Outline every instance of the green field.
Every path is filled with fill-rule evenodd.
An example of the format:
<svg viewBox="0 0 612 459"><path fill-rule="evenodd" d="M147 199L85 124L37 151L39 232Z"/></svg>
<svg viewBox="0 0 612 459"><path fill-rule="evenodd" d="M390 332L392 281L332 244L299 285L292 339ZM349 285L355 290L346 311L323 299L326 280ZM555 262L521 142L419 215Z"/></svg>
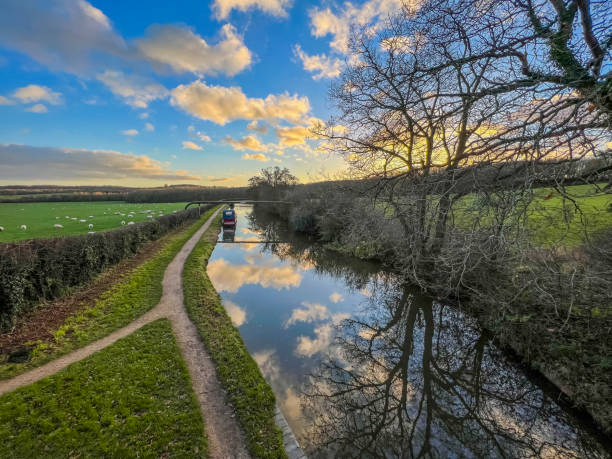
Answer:
<svg viewBox="0 0 612 459"><path fill-rule="evenodd" d="M576 247L594 237L601 231L612 227L612 194L602 192L594 186L588 185L567 186L565 192L566 196L562 196L554 188L538 188L533 191L533 195L528 207L527 227L531 240L537 245L544 247L562 247L571 248ZM470 228L475 217L480 216L481 223L488 224L490 220L488 210L479 208L473 194L465 197L456 205L453 216L455 224L462 228Z"/></svg>
<svg viewBox="0 0 612 459"><path fill-rule="evenodd" d="M0 233L0 242L9 242L37 238L57 237L69 235L82 234L92 231L104 231L120 227L122 221L128 222L132 221L136 223L149 220L148 215L158 216L162 214L167 214L184 208L185 203L134 204L116 201L101 201L99 202L53 202L31 203L0 203L0 227L5 228ZM64 228L54 228L56 224L62 225ZM21 225L26 225L27 229L21 229ZM93 229L89 229L89 224L93 224ZM129 216L129 212L133 212L133 216Z"/></svg>

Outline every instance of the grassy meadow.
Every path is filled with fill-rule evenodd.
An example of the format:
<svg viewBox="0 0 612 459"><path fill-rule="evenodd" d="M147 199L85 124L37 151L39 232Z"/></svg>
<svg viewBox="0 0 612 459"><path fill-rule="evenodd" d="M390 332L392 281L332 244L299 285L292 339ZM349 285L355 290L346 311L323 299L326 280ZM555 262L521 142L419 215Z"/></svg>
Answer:
<svg viewBox="0 0 612 459"><path fill-rule="evenodd" d="M117 201L100 201L98 202L52 202L30 203L0 203L0 227L5 228L0 233L0 242L10 242L29 239L67 236L86 233L90 231L103 231L119 228L123 220L126 224L131 221L135 223L150 220L149 216L155 217L183 209L186 203L135 204ZM63 228L57 228L53 226L62 224ZM26 225L27 229L21 229L21 225ZM93 228L88 228L91 223Z"/></svg>

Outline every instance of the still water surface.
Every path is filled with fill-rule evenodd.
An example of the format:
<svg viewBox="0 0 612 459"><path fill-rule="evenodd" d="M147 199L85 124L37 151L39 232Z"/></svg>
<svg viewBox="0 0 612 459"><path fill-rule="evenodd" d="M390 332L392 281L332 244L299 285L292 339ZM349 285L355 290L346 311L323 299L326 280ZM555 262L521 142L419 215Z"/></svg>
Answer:
<svg viewBox="0 0 612 459"><path fill-rule="evenodd" d="M404 285L376 265L345 257L290 234L279 222L248 206L237 206L238 224L235 232L221 232L218 241L251 243L218 243L208 263L208 273L229 314L277 397L277 403L309 457L607 457L609 451L576 419L561 407L496 347L471 317L437 302ZM270 240L282 243L262 243Z"/></svg>

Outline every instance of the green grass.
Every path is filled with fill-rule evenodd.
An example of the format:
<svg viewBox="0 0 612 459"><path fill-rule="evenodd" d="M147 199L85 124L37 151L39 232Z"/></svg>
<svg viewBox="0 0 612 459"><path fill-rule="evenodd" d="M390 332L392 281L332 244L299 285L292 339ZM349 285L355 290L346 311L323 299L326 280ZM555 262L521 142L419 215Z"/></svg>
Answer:
<svg viewBox="0 0 612 459"><path fill-rule="evenodd" d="M48 457L207 457L207 445L199 406L192 389L186 366L181 357L168 320L161 319L146 326L129 336L48 378L0 397L0 457L13 458Z"/></svg>
<svg viewBox="0 0 612 459"><path fill-rule="evenodd" d="M594 187L587 185L567 187L568 196L575 201L576 205L570 200L561 196L554 189L542 188L536 190L534 200L530 206L528 225L532 232L534 242L545 247L561 245L569 248L577 246L593 237L602 230L612 227L612 194L598 193ZM553 194L548 200L544 198Z"/></svg>
<svg viewBox="0 0 612 459"><path fill-rule="evenodd" d="M574 248L594 237L601 231L612 227L612 212L609 208L612 204L612 194L606 194L598 191L596 187L589 185L568 186L565 191L568 197L563 197L555 190L551 188L539 188L534 190L533 198L529 204L527 215L527 228L532 242L541 247L557 247ZM468 195L458 202L453 215L455 223L461 228L467 228L471 227L473 219L478 217L480 210L475 204L475 195ZM484 214L480 216L482 223L487 224L489 218L484 209Z"/></svg>
<svg viewBox="0 0 612 459"><path fill-rule="evenodd" d="M155 256L135 269L101 296L95 303L85 308L78 314L69 318L54 334L54 340L50 343L35 343L30 361L23 363L6 363L7 355L4 362L0 361L0 379L6 379L43 364L73 350L84 346L109 334L113 331L126 325L156 305L161 298L162 292L161 284L166 267L186 242L205 222L215 209L209 209L200 219L183 231L165 237L165 245Z"/></svg>
<svg viewBox="0 0 612 459"><path fill-rule="evenodd" d="M0 203L0 224L4 229L0 234L0 242L8 242L38 238L55 237L88 233L89 229L88 224L94 224L93 231L104 231L119 228L122 221L128 222L132 220L136 223L148 220L146 210L152 210L153 216L158 216L160 211L165 215L175 210L182 210L186 203L135 204L116 201L105 201L103 202L53 202L31 203ZM134 217L128 217L128 212L134 212ZM54 228L55 224L63 225L63 228ZM27 230L20 229L21 225L27 225ZM125 215L115 215L116 211Z"/></svg>
<svg viewBox="0 0 612 459"><path fill-rule="evenodd" d="M249 450L253 456L267 458L287 458L284 450L281 431L277 428L274 421L275 399L272 390L263 377L256 363L249 353L238 331L233 325L223 306L220 298L206 274L206 265L215 244L220 226L220 218L210 228L196 246L186 261L183 273L183 284L185 303L189 316L195 324L215 363L220 381L227 391L245 433Z"/></svg>

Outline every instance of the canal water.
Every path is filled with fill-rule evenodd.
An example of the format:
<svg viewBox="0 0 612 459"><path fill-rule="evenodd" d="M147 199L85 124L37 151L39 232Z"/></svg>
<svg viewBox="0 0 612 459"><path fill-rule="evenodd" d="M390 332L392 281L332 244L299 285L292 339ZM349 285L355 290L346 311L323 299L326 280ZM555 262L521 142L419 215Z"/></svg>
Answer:
<svg viewBox="0 0 612 459"><path fill-rule="evenodd" d="M381 270L377 265L342 256L289 232L279 221L249 206L237 206L237 230L222 232L208 264L208 273L231 318L276 395L277 403L309 457L606 457L610 452L586 426L563 408L490 341L490 337L481 331L476 321L452 307L441 304L400 283L396 277Z"/></svg>

